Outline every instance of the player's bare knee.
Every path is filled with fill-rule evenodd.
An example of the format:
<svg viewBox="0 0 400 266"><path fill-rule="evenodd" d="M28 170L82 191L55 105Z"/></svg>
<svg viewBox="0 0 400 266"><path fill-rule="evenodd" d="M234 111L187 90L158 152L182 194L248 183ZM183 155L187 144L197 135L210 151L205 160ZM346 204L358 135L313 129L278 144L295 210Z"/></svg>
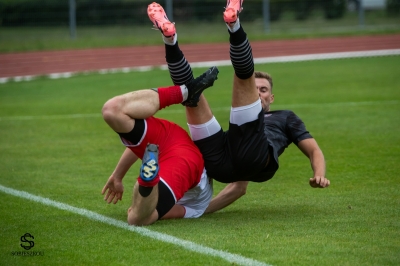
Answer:
<svg viewBox="0 0 400 266"><path fill-rule="evenodd" d="M143 224L139 221L141 220L137 220L133 218L128 217L128 223L129 225L138 226L143 226Z"/></svg>
<svg viewBox="0 0 400 266"><path fill-rule="evenodd" d="M149 217L143 218L142 218L135 215L134 214L130 215L128 213L128 217L127 220L129 225L138 226L144 226L149 225L155 222Z"/></svg>
<svg viewBox="0 0 400 266"><path fill-rule="evenodd" d="M131 210L132 211L128 211L128 214L127 221L129 225L140 226L146 225L144 224L143 223L143 219L139 219L141 218L139 217Z"/></svg>
<svg viewBox="0 0 400 266"><path fill-rule="evenodd" d="M106 122L110 123L109 122L114 120L118 112L118 103L119 101L117 97L114 97L106 102L103 106L102 111L103 118Z"/></svg>

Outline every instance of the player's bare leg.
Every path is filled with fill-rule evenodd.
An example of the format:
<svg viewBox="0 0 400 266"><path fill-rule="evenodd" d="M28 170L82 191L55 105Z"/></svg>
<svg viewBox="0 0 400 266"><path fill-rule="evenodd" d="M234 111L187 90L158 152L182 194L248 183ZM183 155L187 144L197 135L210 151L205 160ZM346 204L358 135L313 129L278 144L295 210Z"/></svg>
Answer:
<svg viewBox="0 0 400 266"><path fill-rule="evenodd" d="M158 93L152 90L142 90L138 91L130 92L113 98L107 101L104 105L102 111L104 119L113 130L120 133L130 132L135 124L135 119L145 119L155 114L159 110L160 104Z"/></svg>
<svg viewBox="0 0 400 266"><path fill-rule="evenodd" d="M229 37L230 49L230 57L234 70L232 100L232 106L230 116L230 124L240 126L246 123L259 119L260 112L262 111L262 106L258 91L256 86L254 70L254 62L251 47L246 34L239 20L239 13L244 9L242 8L243 0L228 0L226 9L224 13L224 19L227 26L230 38Z"/></svg>
<svg viewBox="0 0 400 266"><path fill-rule="evenodd" d="M248 41L247 36L240 23L239 14L243 9L242 5L244 0L229 0L223 16L230 35L230 56L235 72L233 83L232 106L233 108L251 105L259 99L259 95L256 87L254 73L254 65L251 46Z"/></svg>
<svg viewBox="0 0 400 266"><path fill-rule="evenodd" d="M159 153L158 146L154 144L148 144L144 153L138 181L134 187L132 204L128 211L128 224L141 226L142 225L148 225L155 222L159 218L156 209L158 201L158 184L160 179L159 174L159 170L158 157Z"/></svg>
<svg viewBox="0 0 400 266"><path fill-rule="evenodd" d="M144 197L140 194L139 190L144 188L140 188L140 187L137 181L133 189L133 193L132 206L128 210L128 224L133 225L141 226L142 225L148 225L154 223L158 218L158 214L156 208L158 201L158 185L154 186L148 196Z"/></svg>
<svg viewBox="0 0 400 266"><path fill-rule="evenodd" d="M211 120L213 118L213 114L206 99L203 94L202 96L201 94L197 107L191 108L190 107L186 108L186 112L187 120L188 124L193 125L197 125L204 124Z"/></svg>
<svg viewBox="0 0 400 266"><path fill-rule="evenodd" d="M159 110L173 104L183 103L186 106L196 106L203 91L207 88L213 85L214 81L217 79L218 71L217 67L212 67L195 79L188 80L185 84L178 86L161 87L156 89L141 90L128 93L114 97L105 103L102 110L103 118L113 130L119 133L126 133L131 131L135 124L135 119L144 119L154 115Z"/></svg>
<svg viewBox="0 0 400 266"><path fill-rule="evenodd" d="M254 75L249 78L245 79L241 79L236 76L236 74L235 73L233 80L232 104L232 107L237 107L246 106L251 104L259 100L259 94L256 88L255 80Z"/></svg>
<svg viewBox="0 0 400 266"><path fill-rule="evenodd" d="M165 48L166 59L170 75L172 80L175 85L180 85L189 83L194 79L192 70L189 64L179 46L175 24L169 21L162 6L156 3L153 3L149 5L147 12L149 17L152 22L161 33ZM192 125L196 127L203 127L204 125L212 120L216 122L211 110L203 94L199 93L193 97L187 97L192 99L181 103L186 106L186 113L189 126L192 132ZM218 73L218 70L216 68L209 72L214 72L215 78ZM219 125L212 128L220 128ZM168 31L165 30L167 27Z"/></svg>

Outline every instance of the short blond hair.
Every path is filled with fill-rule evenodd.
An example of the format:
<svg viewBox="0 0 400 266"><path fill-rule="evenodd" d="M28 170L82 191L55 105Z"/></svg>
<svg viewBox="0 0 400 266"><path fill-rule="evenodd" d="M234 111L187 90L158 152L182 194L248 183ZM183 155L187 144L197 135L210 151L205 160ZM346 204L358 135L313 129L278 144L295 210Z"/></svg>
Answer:
<svg viewBox="0 0 400 266"><path fill-rule="evenodd" d="M265 72L255 71L255 78L262 78L267 79L271 86L271 91L272 93L273 81L271 75Z"/></svg>

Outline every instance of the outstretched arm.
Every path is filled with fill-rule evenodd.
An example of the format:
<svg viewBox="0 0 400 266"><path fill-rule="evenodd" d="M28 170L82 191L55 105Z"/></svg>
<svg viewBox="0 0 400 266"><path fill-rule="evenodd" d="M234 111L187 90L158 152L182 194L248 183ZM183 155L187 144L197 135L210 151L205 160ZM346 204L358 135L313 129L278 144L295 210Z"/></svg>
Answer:
<svg viewBox="0 0 400 266"><path fill-rule="evenodd" d="M138 157L128 148L126 148L123 153L115 169L109 178L102 191L103 196L106 192L104 199L109 203L113 202L115 205L120 199L121 201L124 189L122 182L122 180L132 165L137 161Z"/></svg>
<svg viewBox="0 0 400 266"><path fill-rule="evenodd" d="M212 213L219 210L224 208L231 204L242 196L245 195L248 183L248 181L240 181L232 183L231 183L227 185L224 189L219 192L217 196L212 199L208 207L205 212L206 213Z"/></svg>
<svg viewBox="0 0 400 266"><path fill-rule="evenodd" d="M325 176L326 169L324 156L315 139L309 138L310 139L305 139L299 142L298 145L299 149L310 159L311 166L313 170L314 175L309 181L310 186L314 188L324 188L329 186L330 182Z"/></svg>

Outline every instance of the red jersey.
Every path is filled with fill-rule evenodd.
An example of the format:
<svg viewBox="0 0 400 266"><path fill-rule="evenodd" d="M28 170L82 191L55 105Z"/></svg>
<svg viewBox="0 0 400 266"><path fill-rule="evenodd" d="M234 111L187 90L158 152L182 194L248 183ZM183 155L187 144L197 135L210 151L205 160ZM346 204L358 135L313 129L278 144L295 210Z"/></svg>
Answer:
<svg viewBox="0 0 400 266"><path fill-rule="evenodd" d="M151 117L144 120L145 124L144 133L139 143L135 145L123 138L121 138L124 145L130 149L142 160L148 142L159 146L159 176L169 187L173 193L176 201L181 199L185 192L196 186L199 182L204 169L204 162L201 153L186 131L176 124L160 118Z"/></svg>

